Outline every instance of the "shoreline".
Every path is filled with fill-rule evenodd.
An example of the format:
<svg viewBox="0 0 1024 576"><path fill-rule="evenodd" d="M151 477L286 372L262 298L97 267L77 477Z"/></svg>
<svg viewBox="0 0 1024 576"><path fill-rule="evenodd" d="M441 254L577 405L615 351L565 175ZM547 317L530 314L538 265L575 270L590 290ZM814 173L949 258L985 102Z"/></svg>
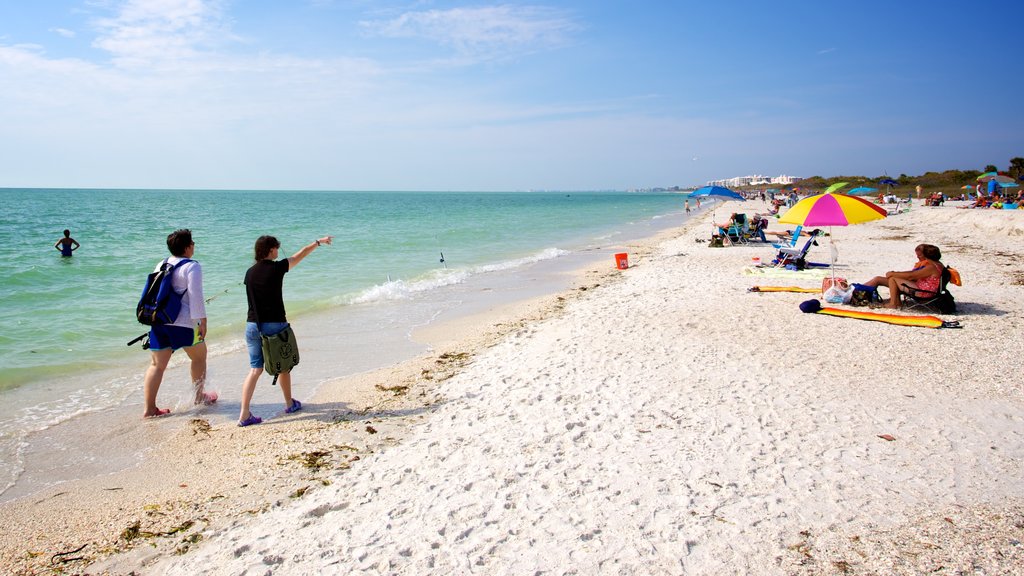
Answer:
<svg viewBox="0 0 1024 576"><path fill-rule="evenodd" d="M437 400L437 388L470 361L472 357L510 333L561 312L566 303L597 284L611 282L620 274L609 256L607 266L590 257L576 269L560 272L569 288L541 296L517 299L468 314L454 310L453 317L415 329L410 340L427 351L393 364L319 382L299 413L278 415L260 425L244 429L235 427L235 419L196 408L185 408L188 419L180 422L153 421L157 429L141 430L152 444L137 463L112 472L75 478L0 502L0 520L12 529L0 541L0 565L45 569L48 555L73 550L88 540L87 548L71 556L93 560L136 547L123 537L136 523L169 527L142 529L155 535L194 522L197 515L210 519L210 525L270 508L317 484L309 479L321 468L318 453L335 451L324 443L342 430L344 455L331 464L342 469L398 442L411 423L428 413ZM658 241L674 231L670 228L645 238L633 238L614 250L605 247L597 252L649 252ZM133 406L113 409L131 419L115 430L95 433L121 438L135 427ZM263 381L263 394L280 394ZM187 364L178 361L177 371L187 371ZM222 457L208 459L206 451ZM302 449L308 445L323 449Z"/></svg>
<svg viewBox="0 0 1024 576"><path fill-rule="evenodd" d="M90 572L186 573L258 565L275 549L280 573L324 569L315 547L328 545L350 569L511 573L511 566L552 570L569 565L595 572L820 573L845 565L854 573L900 572L914 566L983 566L995 574L1024 560L1019 544L1024 520L1021 503L1024 407L1020 386L1006 379L1023 367L1018 355L997 366L966 354L950 367L940 351L966 349L999 338L1015 351L1023 342L1007 328L1020 318L1021 285L1003 262L1012 262L1024 225L1016 219L939 208L834 231L844 275L855 281L889 263L902 266L918 237L931 234L966 280L956 291L965 330L928 330L802 314L793 309L809 295L745 293L751 283L790 284L792 279L746 277L740 271L763 245L710 250L696 241L712 216L700 214L679 228L628 248L632 268L621 273L608 266L576 277L576 288L511 310L490 311L466 320L466 332L421 334L435 349L415 361L327 383L309 409L254 428L258 437L227 425L184 427L150 455L149 465L0 507L11 534L3 543L5 565L43 567L54 554L91 542L75 570L117 548L132 549L89 567ZM362 539L370 518L393 517L407 515L369 546ZM518 541L499 538L489 525L517 531ZM501 467L510 467L530 482L509 475L503 488ZM500 494L514 507L488 507ZM62 531L39 535L60 518ZM438 524L452 529L434 537Z"/></svg>
<svg viewBox="0 0 1024 576"><path fill-rule="evenodd" d="M662 228L682 218L682 212L621 224L600 239L581 237L568 244L572 250L556 258L525 257L516 267L503 261L493 270L475 269L463 280L414 293L405 298L344 305L323 311L297 315L294 319L304 351L297 397L305 402L325 380L375 369L426 353L427 344L413 340L409 335L414 329L461 316L463 308L484 309L507 300L531 299L537 294L561 292L571 281L567 276L572 268L588 266L613 246ZM5 459L4 475L17 464L21 469L16 480L0 494L0 502L27 496L43 485L107 473L132 465L162 437L137 430L135 407L141 400L141 383L149 355L136 349L137 358L118 368L108 368L79 374L58 386L57 397L40 399L49 386L33 386L12 392L10 409L19 415L8 423L14 432L20 427L36 428L26 437L10 435L12 443L3 448L19 455L12 461ZM172 408L172 419L202 417L213 424L236 421L239 386L247 371L243 340L234 333L210 343L207 388L220 394L220 403L207 407L193 406L186 386L188 366L185 357L173 357L160 394L161 406ZM253 399L254 411L265 419L279 416L280 392L269 386L258 386ZM161 421L149 424L169 436L177 425ZM60 423L40 426L50 412L62 414ZM16 407L39 405L46 414ZM105 406L82 408L86 403L111 402ZM317 281L307 275L293 280L304 283ZM65 398L59 391L71 387ZM88 439L83 447L79 439Z"/></svg>

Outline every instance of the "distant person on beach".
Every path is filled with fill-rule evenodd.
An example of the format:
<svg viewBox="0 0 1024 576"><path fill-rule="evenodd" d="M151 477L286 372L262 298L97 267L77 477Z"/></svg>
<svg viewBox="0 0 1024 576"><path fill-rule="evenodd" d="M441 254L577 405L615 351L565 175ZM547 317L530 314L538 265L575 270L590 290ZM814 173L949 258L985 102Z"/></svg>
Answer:
<svg viewBox="0 0 1024 576"><path fill-rule="evenodd" d="M686 199L684 205L685 203L685 211L688 215L691 211L690 204L688 199Z"/></svg>
<svg viewBox="0 0 1024 576"><path fill-rule="evenodd" d="M919 185L917 185L915 189L916 191L917 199L921 200L922 191L922 187Z"/></svg>
<svg viewBox="0 0 1024 576"><path fill-rule="evenodd" d="M282 292L284 275L296 266L319 246L332 243L333 236L324 236L305 246L289 258L278 260L280 243L274 236L264 235L257 239L254 246L255 262L246 272L244 280L248 304L245 338L248 350L251 370L243 382L239 426L247 426L261 423L262 419L251 414L250 404L257 382L264 369L261 335L271 336L285 330L288 326ZM285 400L285 413L293 413L302 409L302 403L292 397L290 372L281 372L278 381Z"/></svg>
<svg viewBox="0 0 1024 576"><path fill-rule="evenodd" d="M941 252L938 247L928 244L920 244L914 249L918 260L913 269L901 272L889 271L883 276L876 276L864 284L872 287L887 286L891 295L886 308L900 308L900 288L904 287L909 290L922 290L928 293L937 293L941 285L941 278L944 268L941 262Z"/></svg>
<svg viewBox="0 0 1024 576"><path fill-rule="evenodd" d="M190 260L173 269L171 283L175 292L183 295L180 312L172 324L152 326L149 335L149 345L151 353L151 364L147 370L144 381L145 418L167 415L171 410L158 408L156 404L157 394L168 364L174 351L183 348L190 359L190 372L194 390L194 403L210 405L218 400L217 394L204 392L207 361L207 348L205 342L207 331L207 320L203 295L203 278L200 264L192 259L195 252L195 244L189 229L179 229L167 236L167 247L172 255L165 262L174 265L184 260ZM163 260L157 264L156 271L164 264Z"/></svg>
<svg viewBox="0 0 1024 576"><path fill-rule="evenodd" d="M73 251L78 249L80 245L77 241L70 237L70 230L66 229L63 232L64 236L55 243L54 247L61 252L61 257L71 257Z"/></svg>

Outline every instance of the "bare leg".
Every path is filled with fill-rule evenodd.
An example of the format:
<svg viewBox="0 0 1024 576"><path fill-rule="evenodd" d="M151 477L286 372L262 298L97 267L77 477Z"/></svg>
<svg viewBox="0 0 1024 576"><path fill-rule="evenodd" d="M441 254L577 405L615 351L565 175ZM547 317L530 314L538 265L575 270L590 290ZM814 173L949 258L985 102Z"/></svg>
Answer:
<svg viewBox="0 0 1024 576"><path fill-rule="evenodd" d="M291 408L293 403L291 392L291 379L290 372L286 373L281 373L279 376L278 383L284 396L285 404L286 409Z"/></svg>
<svg viewBox="0 0 1024 576"><path fill-rule="evenodd" d="M240 414L239 421L243 421L251 417L250 404L258 380L264 369L262 368L251 368L243 383Z"/></svg>
<svg viewBox="0 0 1024 576"><path fill-rule="evenodd" d="M161 410L156 405L156 398L165 371L168 363L173 353L172 349L151 350L151 363L146 372L144 379L144 396L145 406L144 417L150 417L159 416L168 413L170 410Z"/></svg>
<svg viewBox="0 0 1024 576"><path fill-rule="evenodd" d="M889 279L883 276L877 276L864 283L864 285L873 287L884 286L888 286Z"/></svg>
<svg viewBox="0 0 1024 576"><path fill-rule="evenodd" d="M207 395L204 390L206 374L207 360L207 348L205 342L201 342L193 346L184 349L191 361L190 370L195 393L194 403L199 404L210 404L216 401L217 395L212 393Z"/></svg>
<svg viewBox="0 0 1024 576"><path fill-rule="evenodd" d="M899 283L896 278L888 278L888 286L890 293L889 303L885 307L895 309L900 307Z"/></svg>

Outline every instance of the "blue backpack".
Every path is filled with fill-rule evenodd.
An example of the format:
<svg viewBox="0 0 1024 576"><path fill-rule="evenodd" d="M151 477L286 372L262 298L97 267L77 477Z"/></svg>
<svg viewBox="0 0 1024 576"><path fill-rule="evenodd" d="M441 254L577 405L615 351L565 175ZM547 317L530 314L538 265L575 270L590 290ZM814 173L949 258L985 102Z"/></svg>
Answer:
<svg viewBox="0 0 1024 576"><path fill-rule="evenodd" d="M171 266L166 258L158 270L148 275L145 287L137 306L137 318L140 323L151 326L170 324L174 322L179 314L184 293L179 294L174 291L171 282L173 271L179 266L192 260L184 259Z"/></svg>

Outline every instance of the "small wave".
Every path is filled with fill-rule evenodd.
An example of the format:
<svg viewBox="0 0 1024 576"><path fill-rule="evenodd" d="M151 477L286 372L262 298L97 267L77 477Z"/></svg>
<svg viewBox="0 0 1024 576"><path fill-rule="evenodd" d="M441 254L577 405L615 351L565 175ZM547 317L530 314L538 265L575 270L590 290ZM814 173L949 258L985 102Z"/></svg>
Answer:
<svg viewBox="0 0 1024 576"><path fill-rule="evenodd" d="M442 271L435 271L429 278L407 282L403 280L393 280L374 286L351 298L348 304L359 304L406 299L415 294L464 282L471 276L477 274L503 271L546 260L554 259L569 254L569 251L556 248L548 248L530 256L492 264L481 265L465 270L454 269Z"/></svg>

